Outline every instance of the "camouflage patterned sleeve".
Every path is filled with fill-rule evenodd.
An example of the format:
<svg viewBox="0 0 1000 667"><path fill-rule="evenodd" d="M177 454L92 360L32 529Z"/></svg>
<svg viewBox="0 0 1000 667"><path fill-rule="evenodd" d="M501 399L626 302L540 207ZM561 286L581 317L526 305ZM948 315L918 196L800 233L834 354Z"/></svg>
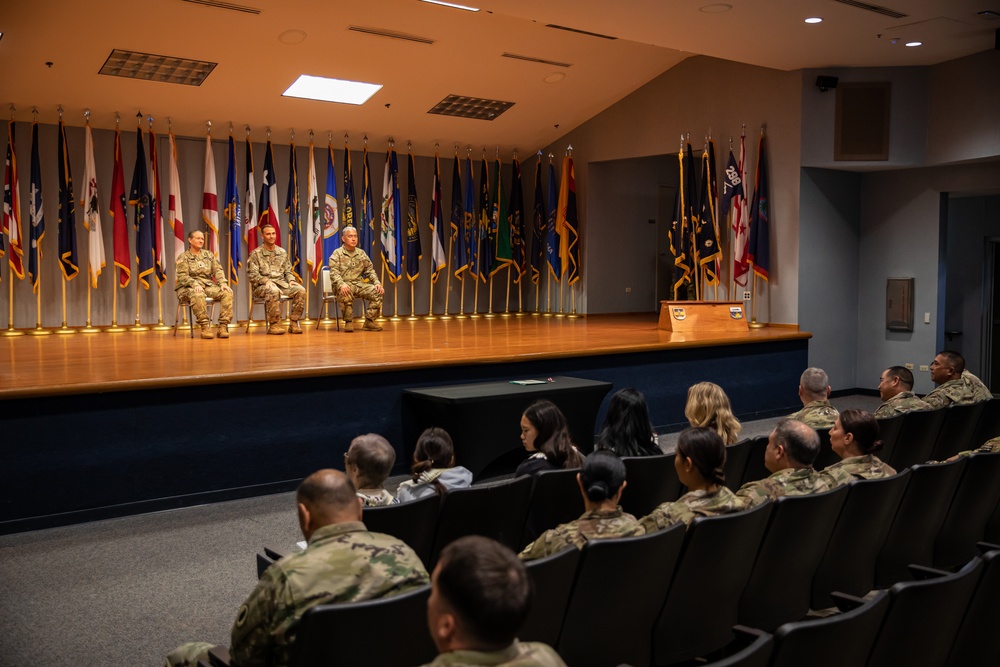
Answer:
<svg viewBox="0 0 1000 667"><path fill-rule="evenodd" d="M772 495L770 487L766 480L762 480L752 481L745 484L737 491L736 495L745 505L747 510L756 507L771 499Z"/></svg>
<svg viewBox="0 0 1000 667"><path fill-rule="evenodd" d="M280 568L272 567L267 569L258 584L239 610L236 621L232 629L230 651L233 663L245 667L265 667L271 663L273 637L269 631L273 624L273 619L276 612L276 596L279 586Z"/></svg>
<svg viewBox="0 0 1000 667"><path fill-rule="evenodd" d="M228 282L225 273L219 260L213 254L212 263L212 267L211 269L213 277L216 283L221 286L228 286Z"/></svg>
<svg viewBox="0 0 1000 667"><path fill-rule="evenodd" d="M345 281L342 274L342 269L340 261L342 254L339 247L333 252L328 260L328 265L332 288L334 292L339 292Z"/></svg>
<svg viewBox="0 0 1000 667"><path fill-rule="evenodd" d="M365 253L364 266L362 276L375 285L379 285L380 283L372 261Z"/></svg>
<svg viewBox="0 0 1000 667"><path fill-rule="evenodd" d="M189 275L189 268L187 262L182 255L175 264L175 290L193 287L195 282Z"/></svg>
<svg viewBox="0 0 1000 667"><path fill-rule="evenodd" d="M951 404L952 401L941 388L937 388L929 394L923 397L924 402L931 406L932 409L936 409L946 407Z"/></svg>
<svg viewBox="0 0 1000 667"><path fill-rule="evenodd" d="M892 417L895 415L895 411L890 406L888 403L884 403L875 411L874 416L877 419L883 419Z"/></svg>
<svg viewBox="0 0 1000 667"><path fill-rule="evenodd" d="M247 262L247 275L251 286L256 287L266 282L266 277L263 281L261 278L259 261L260 253L255 249L250 255Z"/></svg>
<svg viewBox="0 0 1000 667"><path fill-rule="evenodd" d="M533 542L526 547L518 556L523 560L531 560L545 557L557 553L571 544L557 528L546 531Z"/></svg>
<svg viewBox="0 0 1000 667"><path fill-rule="evenodd" d="M686 504L679 502L662 503L648 515L640 520L640 524L647 534L662 530L680 522L690 525L695 515Z"/></svg>

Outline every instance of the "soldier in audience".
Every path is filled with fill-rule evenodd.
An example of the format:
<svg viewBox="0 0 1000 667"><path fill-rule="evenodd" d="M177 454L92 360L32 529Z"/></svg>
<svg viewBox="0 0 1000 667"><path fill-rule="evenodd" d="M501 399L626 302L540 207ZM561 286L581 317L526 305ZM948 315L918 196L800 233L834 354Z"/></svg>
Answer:
<svg viewBox="0 0 1000 667"><path fill-rule="evenodd" d="M765 467L773 474L762 480L748 482L739 489L736 495L743 500L747 508L752 508L768 500L787 495L804 495L823 492L854 480L846 471L835 470L828 474L822 474L813 469L812 465L819 453L820 441L816 431L803 422L789 418L780 420L770 435L765 452Z"/></svg>
<svg viewBox="0 0 1000 667"><path fill-rule="evenodd" d="M798 395L804 406L801 410L788 416L788 418L800 421L815 429L826 429L832 427L838 413L837 409L831 405L828 399L831 390L827 373L820 368L810 367L805 370L801 376L798 391Z"/></svg>
<svg viewBox="0 0 1000 667"><path fill-rule="evenodd" d="M277 232L271 224L258 228L264 243L250 254L247 263L247 275L253 289L253 297L264 299L266 317L269 324L268 333L278 335L286 333L285 327L279 325L280 311L280 297L286 296L291 299L289 319L291 323L288 331L294 334L303 334L299 321L304 310L305 298L305 289L297 280L292 270L287 251L276 245Z"/></svg>
<svg viewBox="0 0 1000 667"><path fill-rule="evenodd" d="M208 316L206 304L206 297L219 301L221 305L219 320L218 337L224 339L229 338L228 326L231 321L233 308L233 292L228 283L223 268L213 253L203 250L205 240L203 232L195 230L188 233L189 248L178 256L176 263L175 289L179 302L191 304L193 316L201 330L201 338L210 340L216 336L211 330L211 322Z"/></svg>
<svg viewBox="0 0 1000 667"><path fill-rule="evenodd" d="M520 558L527 560L540 558L557 553L570 546L581 548L591 539L610 538L641 535L645 532L633 515L624 513L618 504L626 484L626 470L624 464L612 451L598 449L587 457L577 478L586 511L579 519L546 531L520 553Z"/></svg>
<svg viewBox="0 0 1000 667"><path fill-rule="evenodd" d="M351 481L344 473L328 469L315 472L300 484L296 496L300 528L308 544L303 551L286 556L267 569L251 594L240 608L232 630L230 652L234 665L284 667L292 664L294 638L297 625L304 613L315 605L338 602L351 602L390 596L428 584L428 574L419 558L410 547L394 537L367 531L361 520L361 502ZM210 643L189 643L178 647L167 656L167 666L193 667L199 659L205 660Z"/></svg>
<svg viewBox="0 0 1000 667"><path fill-rule="evenodd" d="M491 539L480 536L467 536L454 541L443 550L432 576L432 591L427 605L428 627L440 655L428 667L463 667L486 666L531 667L565 667L565 663L551 647L541 643L521 643L515 638L527 618L532 598L531 581L524 566L508 548Z"/></svg>
<svg viewBox="0 0 1000 667"><path fill-rule="evenodd" d="M975 376L965 370L965 360L959 352L945 350L937 354L929 367L932 381L938 386L922 399L934 409L954 405L968 405L992 399L991 391Z"/></svg>
<svg viewBox="0 0 1000 667"><path fill-rule="evenodd" d="M831 448L843 460L826 468L822 473L831 476L831 483L836 485L844 480L841 475L833 476L836 470L849 473L850 477L856 479L877 479L895 475L896 471L874 454L882 448L883 442L878 439L879 426L873 415L863 410L849 409L841 413L830 432Z"/></svg>
<svg viewBox="0 0 1000 667"><path fill-rule="evenodd" d="M679 436L675 453L675 466L680 482L690 490L677 501L663 503L639 521L647 534L666 528L679 522L689 525L697 517L732 513L744 509L743 503L725 484L724 468L726 455L726 449L721 436L713 429L704 427L686 429Z"/></svg>
<svg viewBox="0 0 1000 667"><path fill-rule="evenodd" d="M345 469L355 487L364 507L384 506L399 503L398 499L384 489L384 484L390 473L395 461L395 451L385 438L378 434L370 433L354 437L345 456Z"/></svg>
<svg viewBox="0 0 1000 667"><path fill-rule="evenodd" d="M877 419L888 418L903 414L907 412L927 410L932 407L915 395L912 391L914 380L912 372L903 366L893 366L888 368L881 374L878 386L880 397L883 402L873 415Z"/></svg>

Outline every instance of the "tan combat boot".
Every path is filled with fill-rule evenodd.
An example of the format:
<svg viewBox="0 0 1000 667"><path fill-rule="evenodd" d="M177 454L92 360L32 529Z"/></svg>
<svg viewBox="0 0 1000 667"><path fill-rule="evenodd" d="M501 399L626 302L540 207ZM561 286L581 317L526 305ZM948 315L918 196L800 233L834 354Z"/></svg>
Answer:
<svg viewBox="0 0 1000 667"><path fill-rule="evenodd" d="M215 336L211 329L211 325L207 323L201 325L201 338L206 340L213 339Z"/></svg>
<svg viewBox="0 0 1000 667"><path fill-rule="evenodd" d="M363 328L363 330L368 331L382 331L383 327L379 325L376 321L366 318Z"/></svg>
<svg viewBox="0 0 1000 667"><path fill-rule="evenodd" d="M353 306L345 306L343 310L343 314L345 323L344 332L354 332L353 321Z"/></svg>
<svg viewBox="0 0 1000 667"><path fill-rule="evenodd" d="M228 324L220 324L218 328L217 337L220 339L228 339L230 336L228 329Z"/></svg>
<svg viewBox="0 0 1000 667"><path fill-rule="evenodd" d="M302 334L303 332L302 328L297 320L292 320L289 328L289 332L293 334Z"/></svg>
<svg viewBox="0 0 1000 667"><path fill-rule="evenodd" d="M267 331L268 335L282 335L286 333L286 328L276 320L275 322L270 324Z"/></svg>

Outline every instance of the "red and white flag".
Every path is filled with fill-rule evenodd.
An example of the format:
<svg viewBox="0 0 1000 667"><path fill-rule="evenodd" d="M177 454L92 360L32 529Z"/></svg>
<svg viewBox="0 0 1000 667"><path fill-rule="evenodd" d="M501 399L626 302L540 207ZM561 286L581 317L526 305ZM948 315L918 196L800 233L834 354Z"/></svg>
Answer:
<svg viewBox="0 0 1000 667"><path fill-rule="evenodd" d="M185 251L185 233L183 219L183 212L179 174L178 175L176 137L170 131L169 136L170 154L169 173L168 216L168 222L173 232L173 253L175 261Z"/></svg>
<svg viewBox="0 0 1000 667"><path fill-rule="evenodd" d="M219 222L218 199L214 156L211 137L209 133L206 137L206 149L205 160L202 216L208 228L208 250L219 257Z"/></svg>

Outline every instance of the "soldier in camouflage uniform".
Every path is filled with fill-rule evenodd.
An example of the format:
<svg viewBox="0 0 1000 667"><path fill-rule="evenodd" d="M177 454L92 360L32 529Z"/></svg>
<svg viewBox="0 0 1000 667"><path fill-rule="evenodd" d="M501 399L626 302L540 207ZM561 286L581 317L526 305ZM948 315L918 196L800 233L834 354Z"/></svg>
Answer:
<svg viewBox="0 0 1000 667"><path fill-rule="evenodd" d="M725 484L724 472L726 449L722 437L715 429L706 427L688 428L680 434L677 444L674 464L679 480L690 491L676 501L661 504L639 522L647 534L669 527L679 522L689 525L698 516L712 516L744 510L743 504Z"/></svg>
<svg viewBox="0 0 1000 667"><path fill-rule="evenodd" d="M762 480L752 481L743 485L736 494L748 508L756 507L768 500L787 495L804 495L828 491L842 484L849 483L853 478L847 473L835 470L829 474L823 474L813 469L812 464L819 452L820 447L819 438L814 429L800 421L785 418L780 420L770 435L765 454L765 467L774 474Z"/></svg>
<svg viewBox="0 0 1000 667"><path fill-rule="evenodd" d="M582 493L586 511L580 518L546 531L519 554L521 559L526 560L541 558L554 554L570 546L581 548L591 539L612 538L643 535L644 531L634 516L626 513L618 506L625 483L625 466L615 454L608 450L597 450L587 457L577 478Z"/></svg>
<svg viewBox="0 0 1000 667"><path fill-rule="evenodd" d="M280 318L280 296L287 296L291 298L290 324L289 331L294 334L303 333L298 321L303 313L305 300L305 289L297 280L292 270L287 252L276 245L276 232L272 225L265 225L259 229L263 239L263 245L255 249L248 258L247 271L255 298L264 298L266 317L269 324L268 333L278 335L285 333L285 328L277 324Z"/></svg>
<svg viewBox="0 0 1000 667"><path fill-rule="evenodd" d="M491 539L480 536L467 536L454 541L443 550L432 577L432 592L427 604L428 627L440 655L425 667L464 667L487 666L526 667L565 667L565 663L553 649L543 643L531 642L520 643L516 638L528 615L532 595L530 578L525 567L508 548Z"/></svg>
<svg viewBox="0 0 1000 667"><path fill-rule="evenodd" d="M815 429L831 428L838 415L837 409L831 405L828 399L830 391L828 375L822 369L811 367L805 370L800 379L798 394L804 406L801 410L788 416L788 418L800 421Z"/></svg>
<svg viewBox="0 0 1000 667"><path fill-rule="evenodd" d="M342 245L333 252L328 261L331 281L345 319L345 331L353 333L353 304L355 299L362 299L368 302L363 329L369 331L381 331L382 327L375 321L380 317L384 289L377 276L370 259L364 251L358 248L358 235L355 227L347 226L341 233Z"/></svg>
<svg viewBox="0 0 1000 667"><path fill-rule="evenodd" d="M398 504L400 500L384 489L384 484L390 473L396 458L395 451L385 438L378 434L370 433L355 437L344 456L345 470L355 487L364 507L374 507Z"/></svg>
<svg viewBox="0 0 1000 667"><path fill-rule="evenodd" d="M843 460L824 469L823 474L830 476L833 483L844 477L837 472L848 474L848 482L854 479L878 479L895 475L896 471L874 455L884 444L878 439L879 431L878 423L873 415L864 410L850 409L841 413L830 432L831 449Z"/></svg>
<svg viewBox="0 0 1000 667"><path fill-rule="evenodd" d="M296 626L305 612L317 604L360 601L391 596L428 584L429 577L418 556L406 544L391 536L369 532L361 521L361 506L353 485L344 473L334 470L321 470L304 479L297 492L299 523L308 545L303 551L284 557L266 570L254 590L240 608L232 630L230 652L234 665L284 667L291 665ZM167 656L167 667L192 667L205 656L211 644L191 643L177 648Z"/></svg>
<svg viewBox="0 0 1000 667"><path fill-rule="evenodd" d="M211 325L206 306L206 296L221 302L219 321L218 338L229 338L228 324L231 322L233 309L233 294L221 265L213 253L202 250L205 240L203 232L195 230L188 233L189 248L177 258L175 289L179 303L190 303L195 320L202 330L201 335L202 339L211 339L215 337L211 330Z"/></svg>
<svg viewBox="0 0 1000 667"><path fill-rule="evenodd" d="M1000 453L1000 435L987 441L977 449L971 450L967 450L960 452L949 459L949 460L953 460L959 457L966 457L975 454L987 454Z"/></svg>
<svg viewBox="0 0 1000 667"><path fill-rule="evenodd" d="M965 361L961 354L953 351L941 351L929 366L931 378L938 387L922 399L933 408L946 407L952 405L967 405L990 400L993 393L975 376L965 370Z"/></svg>
<svg viewBox="0 0 1000 667"><path fill-rule="evenodd" d="M883 402L874 414L876 419L888 418L903 414L907 412L932 409L928 404L912 393L914 380L912 372L907 368L900 366L893 366L882 372L878 386L880 397Z"/></svg>

